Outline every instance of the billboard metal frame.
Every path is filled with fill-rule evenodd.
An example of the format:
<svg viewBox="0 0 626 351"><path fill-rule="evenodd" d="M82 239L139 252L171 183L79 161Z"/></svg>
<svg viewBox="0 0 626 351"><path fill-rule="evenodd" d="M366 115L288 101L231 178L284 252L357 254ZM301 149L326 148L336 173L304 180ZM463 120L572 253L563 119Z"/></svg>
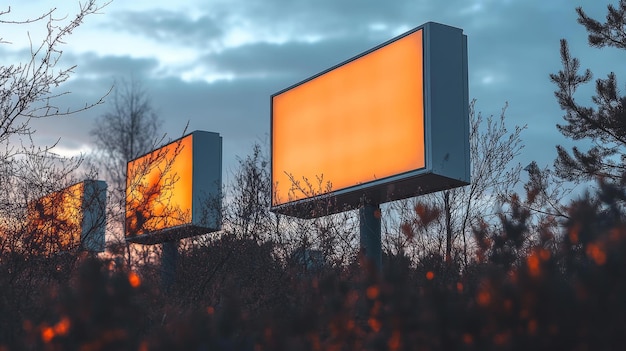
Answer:
<svg viewBox="0 0 626 351"><path fill-rule="evenodd" d="M364 202L378 204L466 185L470 183L468 73L467 64L467 38L461 29L432 22L428 22L352 58L276 93L271 96L271 163L273 168L274 140L274 98L312 80L397 41L419 30L423 30L423 98L425 167L415 169L398 174L349 187L294 201L277 204L272 203L271 211L303 218L313 218L357 208L363 206ZM275 195L274 169L271 167L272 181L272 194Z"/></svg>
<svg viewBox="0 0 626 351"><path fill-rule="evenodd" d="M125 240L129 242L149 245L175 241L183 238L200 235L221 230L221 201L222 171L222 138L219 133L196 130L134 159L127 162L127 178L129 175L131 163L138 161L156 152L160 152L188 137L192 136L192 161L190 166L191 176L191 205L189 222L147 232L139 234L129 234L126 223L124 227ZM128 220L128 200L127 198L126 215ZM211 206L216 208L207 208Z"/></svg>
<svg viewBox="0 0 626 351"><path fill-rule="evenodd" d="M68 244L64 247L49 243L48 248L53 250L55 254L75 249L92 252L103 252L105 248L105 237L107 190L106 181L86 179L45 195L29 203L28 208L28 222L37 231L42 232L47 236L64 236Z"/></svg>

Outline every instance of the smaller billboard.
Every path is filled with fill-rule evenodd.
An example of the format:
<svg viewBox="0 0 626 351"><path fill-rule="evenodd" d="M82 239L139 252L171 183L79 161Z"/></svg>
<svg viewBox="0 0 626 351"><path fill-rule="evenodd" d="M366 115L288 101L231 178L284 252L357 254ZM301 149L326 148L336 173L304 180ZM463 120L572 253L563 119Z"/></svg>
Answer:
<svg viewBox="0 0 626 351"><path fill-rule="evenodd" d="M195 131L147 154L130 161L127 165L125 237L130 242L145 244L156 244L220 230L221 226L221 205L222 139L217 132Z"/></svg>
<svg viewBox="0 0 626 351"><path fill-rule="evenodd" d="M49 254L79 250L98 252L104 251L105 245L106 199L106 182L97 180L87 180L50 194L29 203L27 217L31 236L34 240L32 244L37 245L42 253Z"/></svg>

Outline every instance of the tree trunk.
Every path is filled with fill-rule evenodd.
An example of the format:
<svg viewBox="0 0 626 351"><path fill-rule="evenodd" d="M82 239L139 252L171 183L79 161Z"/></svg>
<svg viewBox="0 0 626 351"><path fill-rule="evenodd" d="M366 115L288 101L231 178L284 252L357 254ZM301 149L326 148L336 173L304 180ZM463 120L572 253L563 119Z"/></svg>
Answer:
<svg viewBox="0 0 626 351"><path fill-rule="evenodd" d="M446 241L446 250L445 261L447 265L451 265L451 254L452 236L451 219L450 196L450 192L445 190L444 195L444 203L445 219Z"/></svg>

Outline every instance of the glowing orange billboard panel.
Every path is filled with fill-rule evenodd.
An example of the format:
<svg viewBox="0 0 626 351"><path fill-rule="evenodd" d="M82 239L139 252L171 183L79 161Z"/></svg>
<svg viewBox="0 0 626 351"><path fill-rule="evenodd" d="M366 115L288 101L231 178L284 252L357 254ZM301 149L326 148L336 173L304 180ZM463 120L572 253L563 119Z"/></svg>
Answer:
<svg viewBox="0 0 626 351"><path fill-rule="evenodd" d="M67 251L84 250L99 252L104 251L104 238L106 195L106 183L100 181L88 180L49 194L29 204L28 209L28 221L34 243L37 242L42 253L50 254Z"/></svg>
<svg viewBox="0 0 626 351"><path fill-rule="evenodd" d="M126 211L125 233L128 241L147 244L159 243L218 230L220 226L219 221L219 196L221 185L221 138L217 133L194 131L193 133L129 162L127 166Z"/></svg>
<svg viewBox="0 0 626 351"><path fill-rule="evenodd" d="M433 154L452 151L459 155L455 159L463 169L454 186L467 184L466 170L467 142L463 141L467 133L467 106L462 107L467 101L467 78L463 76L466 65L465 39L461 30L429 22L367 52L273 95L271 99L271 147L273 199L272 210L286 213L301 205L324 195L331 195L338 201L337 208L328 211L337 213L342 207L353 208L364 195L379 203L409 196L420 191L397 189L398 179L413 178L421 174L450 175L433 173ZM440 134L444 131L436 128L447 128L452 132L449 136L456 138L454 150L440 148ZM309 217L316 215L298 210L297 216ZM439 121L432 122L432 112L440 112ZM439 104L452 106L440 110ZM435 44L440 38L448 43ZM442 186L436 185L428 187L434 189ZM441 49L441 45L454 47Z"/></svg>
<svg viewBox="0 0 626 351"><path fill-rule="evenodd" d="M343 189L363 183L424 167L425 163L423 120L422 31L420 30L376 51L371 53L274 97L273 102L273 153L272 164L276 185L275 205L305 197L302 192L293 192L288 196L291 183L288 174L313 180L321 174L332 184L332 189ZM370 80L380 82L374 85L363 83Z"/></svg>

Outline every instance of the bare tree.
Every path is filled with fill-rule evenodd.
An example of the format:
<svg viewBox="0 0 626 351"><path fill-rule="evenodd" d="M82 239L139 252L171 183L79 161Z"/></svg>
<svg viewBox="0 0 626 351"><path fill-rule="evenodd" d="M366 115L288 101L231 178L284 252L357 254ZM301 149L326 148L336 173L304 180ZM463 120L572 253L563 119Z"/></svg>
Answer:
<svg viewBox="0 0 626 351"><path fill-rule="evenodd" d="M233 173L233 183L229 190L229 200L224 212L224 220L227 227L235 236L247 239L251 238L258 242L268 239L274 226L274 215L269 212L271 201L271 191L269 169L269 162L260 144L256 143L253 146L251 155L239 160L239 167Z"/></svg>
<svg viewBox="0 0 626 351"><path fill-rule="evenodd" d="M34 149L24 150L10 143L14 137L18 137L22 140L29 140L34 132L30 125L31 119L49 118L72 114L84 110L101 103L103 99L75 110L65 109L56 104L57 98L70 92L65 91L57 92L54 88L67 81L76 67L62 68L57 67L62 55L62 51L59 47L68 35L83 23L86 16L97 13L105 5L100 5L94 0L90 0L80 6L79 11L71 21L66 22L63 17L57 18L53 9L34 19L18 21L4 19L10 12L10 8L4 11L0 11L0 25L17 25L38 22L45 22L48 34L38 43L33 43L31 37L31 52L30 59L25 62L0 67L0 145L6 146L4 150L0 155L0 162L7 162L9 158L17 154L32 152ZM44 152L53 146L48 146L38 151ZM4 41L0 36L0 44L10 44Z"/></svg>
<svg viewBox="0 0 626 351"><path fill-rule="evenodd" d="M126 166L127 162L154 149L163 139L160 129L162 124L152 105L151 99L141 82L132 78L128 80L121 79L114 85L113 96L109 106L109 111L97 119L96 124L90 132L97 150L96 157L106 176L116 189L124 191L126 179Z"/></svg>
<svg viewBox="0 0 626 351"><path fill-rule="evenodd" d="M42 260L37 258L41 248L49 246L49 242L41 242L41 232L29 228L27 217L28 206L32 201L75 182L80 177L76 172L82 158L63 158L51 152L54 145L35 145L33 138L35 131L30 124L32 120L54 118L74 114L101 103L102 99L77 109L67 109L60 106L58 98L69 93L57 87L67 81L74 72L75 66L61 67L62 46L67 40L68 36L82 24L87 16L98 13L106 3L100 4L95 0L88 0L80 4L75 17L57 16L56 10L52 9L35 18L22 20L10 19L11 9L0 10L0 27L42 24L47 30L43 38L39 39L24 35L24 39L30 41L30 54L24 61L9 65L0 65L0 270L3 274L0 284L11 289L6 289L0 304L4 319L21 321L32 308L34 298L48 287L50 276L67 272L65 263L71 264L75 255ZM19 339L23 332L19 323L9 324L0 321L0 344ZM0 45L11 45L0 37Z"/></svg>
<svg viewBox="0 0 626 351"><path fill-rule="evenodd" d="M2 248L7 249L6 240L12 241L11 249L18 249L23 252L28 246L22 242L24 221L28 204L34 200L68 185L77 180L76 171L82 162L82 158L63 158L51 152L54 145L39 146L34 144L32 137L34 133L30 123L34 119L54 118L74 114L101 103L102 99L77 109L64 109L57 104L58 98L70 92L56 89L69 78L76 66L65 68L59 68L62 51L60 47L74 30L82 24L86 16L98 13L107 3L100 5L95 0L91 0L80 5L78 12L73 18L56 17L55 8L34 19L18 20L5 19L10 15L10 8L0 12L0 26L16 26L41 23L47 28L46 36L37 42L28 36L31 45L30 56L27 61L0 67L0 231L4 232ZM0 44L11 45L1 38Z"/></svg>
<svg viewBox="0 0 626 351"><path fill-rule="evenodd" d="M385 217L392 222L385 223L385 228L396 235L386 235L386 251L418 250L413 254L422 255L435 251L449 263L456 257L461 259L466 266L472 253L472 228L482 221L489 223L491 219L495 219L500 209L498 205L508 197L520 180L521 165L512 163L515 157L519 155L523 147L520 136L525 127L516 126L512 131L507 130L505 123L506 105L497 119L491 116L485 119L480 112L475 112L475 100L470 105L470 140L471 184L467 186L430 194L407 200L400 201L390 205L390 211L399 214ZM429 208L438 209L430 226L423 226L421 217L425 217Z"/></svg>
<svg viewBox="0 0 626 351"><path fill-rule="evenodd" d="M96 149L90 160L103 172L108 185L109 199L107 229L110 241L125 249L127 263L130 263L130 246L125 244L123 237L125 218L127 162L141 155L152 151L166 138L160 131L162 123L155 111L148 93L140 82L132 78L128 80L121 79L115 84L108 112L99 117L90 133L93 138Z"/></svg>

